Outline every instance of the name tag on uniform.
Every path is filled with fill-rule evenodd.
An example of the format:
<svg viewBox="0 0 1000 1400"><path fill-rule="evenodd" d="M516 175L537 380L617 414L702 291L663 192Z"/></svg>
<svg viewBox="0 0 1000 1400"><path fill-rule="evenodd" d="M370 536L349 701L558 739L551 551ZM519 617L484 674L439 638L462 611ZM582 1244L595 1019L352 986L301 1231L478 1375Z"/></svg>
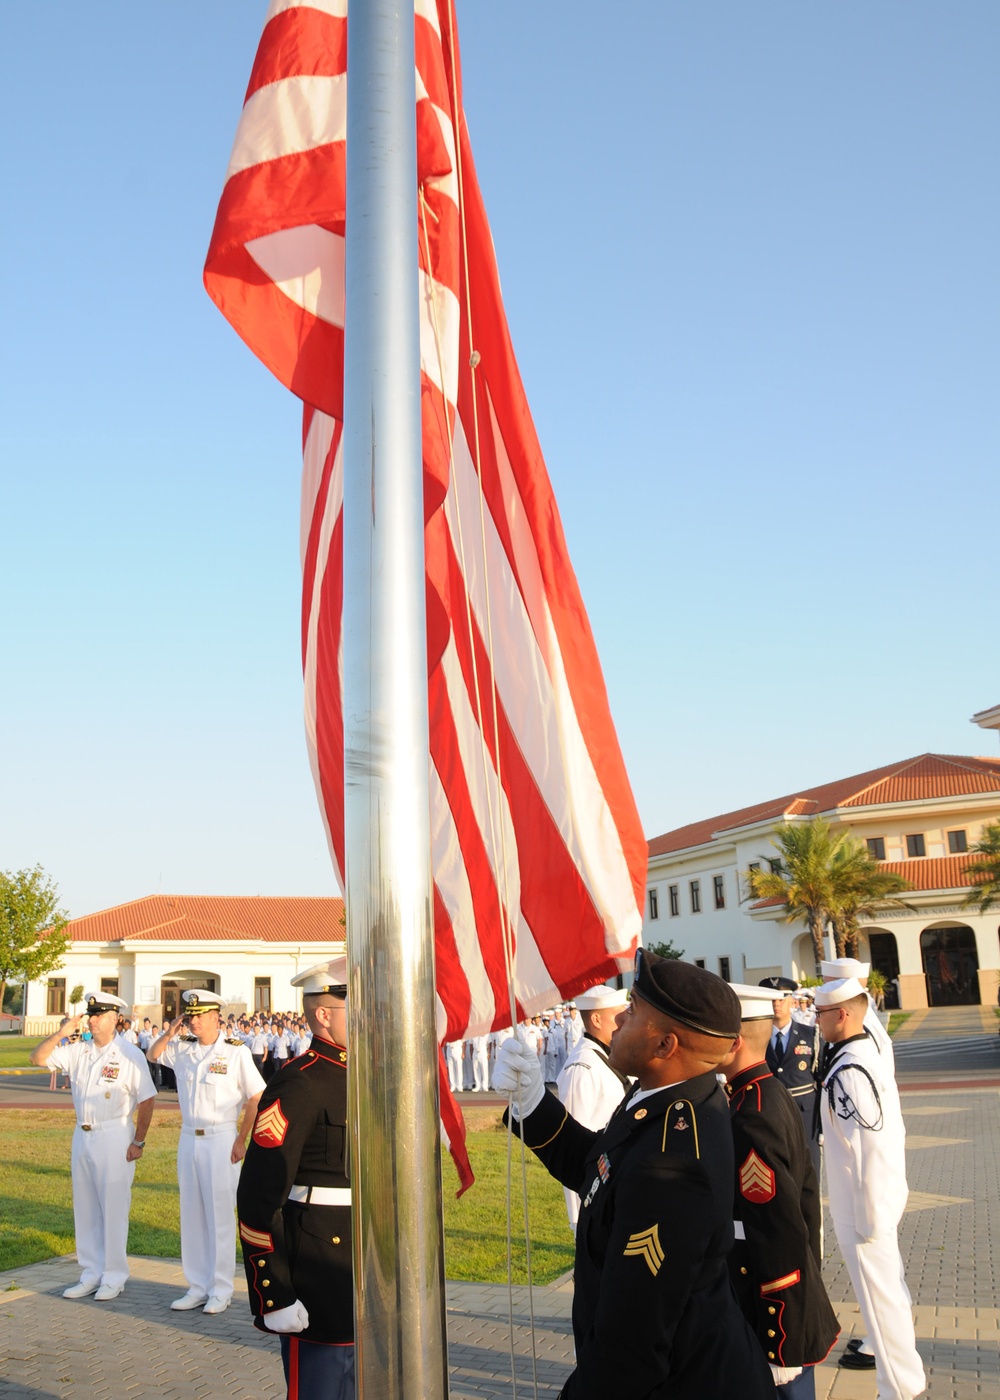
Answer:
<svg viewBox="0 0 1000 1400"><path fill-rule="evenodd" d="M101 1078L104 1080L114 1081L119 1077L120 1067L118 1063L110 1063L102 1067Z"/></svg>
<svg viewBox="0 0 1000 1400"><path fill-rule="evenodd" d="M224 1059L220 1059L212 1062L209 1067L208 1073L212 1074L228 1074L228 1061Z"/></svg>

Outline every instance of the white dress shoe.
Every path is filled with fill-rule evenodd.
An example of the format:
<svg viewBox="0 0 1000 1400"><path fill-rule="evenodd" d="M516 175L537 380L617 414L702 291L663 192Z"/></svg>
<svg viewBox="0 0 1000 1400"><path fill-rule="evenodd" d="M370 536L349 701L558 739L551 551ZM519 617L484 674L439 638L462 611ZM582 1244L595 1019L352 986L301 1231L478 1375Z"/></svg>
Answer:
<svg viewBox="0 0 1000 1400"><path fill-rule="evenodd" d="M87 1283L81 1280L80 1282L64 1290L62 1296L69 1299L79 1299L90 1295L96 1292L100 1286L99 1282Z"/></svg>
<svg viewBox="0 0 1000 1400"><path fill-rule="evenodd" d="M219 1314L225 1311L230 1305L230 1298L221 1298L216 1295L211 1295L205 1305L203 1310L205 1314L212 1315Z"/></svg>
<svg viewBox="0 0 1000 1400"><path fill-rule="evenodd" d="M180 1311L192 1310L201 1306L208 1301L206 1295L190 1291L182 1297L173 1301L170 1305L171 1310Z"/></svg>
<svg viewBox="0 0 1000 1400"><path fill-rule="evenodd" d="M95 1301L99 1301L104 1302L113 1300L123 1293L124 1289L124 1283L116 1286L106 1285L101 1285L97 1290L95 1294Z"/></svg>

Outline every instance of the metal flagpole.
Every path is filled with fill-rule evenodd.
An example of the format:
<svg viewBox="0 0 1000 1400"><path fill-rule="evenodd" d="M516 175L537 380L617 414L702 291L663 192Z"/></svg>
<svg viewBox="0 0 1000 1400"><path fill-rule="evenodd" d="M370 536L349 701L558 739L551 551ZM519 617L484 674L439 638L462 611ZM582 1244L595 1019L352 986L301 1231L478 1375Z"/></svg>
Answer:
<svg viewBox="0 0 1000 1400"><path fill-rule="evenodd" d="M438 1400L448 1394L432 921L417 246L414 15L412 0L351 0L348 35L347 186L344 411L344 624L345 884L349 970L349 1051L358 1395L368 1400Z"/></svg>

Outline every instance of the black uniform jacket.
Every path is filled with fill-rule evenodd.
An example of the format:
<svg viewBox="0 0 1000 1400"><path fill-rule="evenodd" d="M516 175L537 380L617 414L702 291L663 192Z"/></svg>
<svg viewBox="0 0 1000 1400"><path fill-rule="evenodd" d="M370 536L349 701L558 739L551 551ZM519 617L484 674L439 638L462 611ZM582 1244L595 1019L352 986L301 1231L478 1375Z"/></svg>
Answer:
<svg viewBox="0 0 1000 1400"><path fill-rule="evenodd" d="M742 1071L729 1085L736 1172L734 1219L742 1224L746 1240L737 1239L729 1259L730 1274L741 1307L773 1365L789 1368L816 1364L825 1358L839 1335L839 1324L822 1283L820 1233L821 1208L818 1184L795 1103L763 1063Z"/></svg>
<svg viewBox="0 0 1000 1400"><path fill-rule="evenodd" d="M807 1134L812 1130L814 1107L819 1091L818 1073L821 1047L819 1028L791 1020L783 1033L787 1039L781 1057L776 1055L773 1043L769 1042L766 1051L766 1063L769 1070L796 1101L796 1105L804 1115Z"/></svg>
<svg viewBox="0 0 1000 1400"><path fill-rule="evenodd" d="M561 1393L566 1400L605 1400L615 1395L660 1400L762 1400L775 1394L765 1357L734 1301L725 1259L733 1241L732 1208L733 1148L726 1097L712 1072L663 1090L632 1107L625 1100L602 1133L585 1130L550 1093L522 1124L524 1139L556 1178L582 1196L576 1243L573 1321L577 1366Z"/></svg>
<svg viewBox="0 0 1000 1400"><path fill-rule="evenodd" d="M308 1051L291 1061L272 1077L262 1096L240 1178L237 1199L239 1227L251 1307L257 1327L264 1331L263 1316L301 1300L309 1313L309 1327L299 1336L314 1343L353 1343L353 1285L350 1205L299 1204L287 1200L292 1185L348 1189L348 1163L346 1050L315 1036Z"/></svg>

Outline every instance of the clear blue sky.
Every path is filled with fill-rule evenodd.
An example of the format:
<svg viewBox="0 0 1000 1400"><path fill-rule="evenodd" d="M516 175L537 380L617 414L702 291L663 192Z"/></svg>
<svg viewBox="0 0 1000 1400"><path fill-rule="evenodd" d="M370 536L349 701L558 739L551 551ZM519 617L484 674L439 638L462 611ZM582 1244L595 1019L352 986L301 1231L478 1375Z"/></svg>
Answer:
<svg viewBox="0 0 1000 1400"><path fill-rule="evenodd" d="M923 751L995 752L997 738L967 724L970 713L1000 701L997 655L998 325L1000 7L992 0L804 5L795 0L647 0L614 10L587 0L459 4L467 110L519 360L602 657L616 721L647 833ZM201 268L265 4L247 0L86 5L2 5L5 218L0 226L3 657L0 869L42 862L76 915L155 891L314 894L334 891L302 736L298 612L299 409L232 334L201 289Z"/></svg>

